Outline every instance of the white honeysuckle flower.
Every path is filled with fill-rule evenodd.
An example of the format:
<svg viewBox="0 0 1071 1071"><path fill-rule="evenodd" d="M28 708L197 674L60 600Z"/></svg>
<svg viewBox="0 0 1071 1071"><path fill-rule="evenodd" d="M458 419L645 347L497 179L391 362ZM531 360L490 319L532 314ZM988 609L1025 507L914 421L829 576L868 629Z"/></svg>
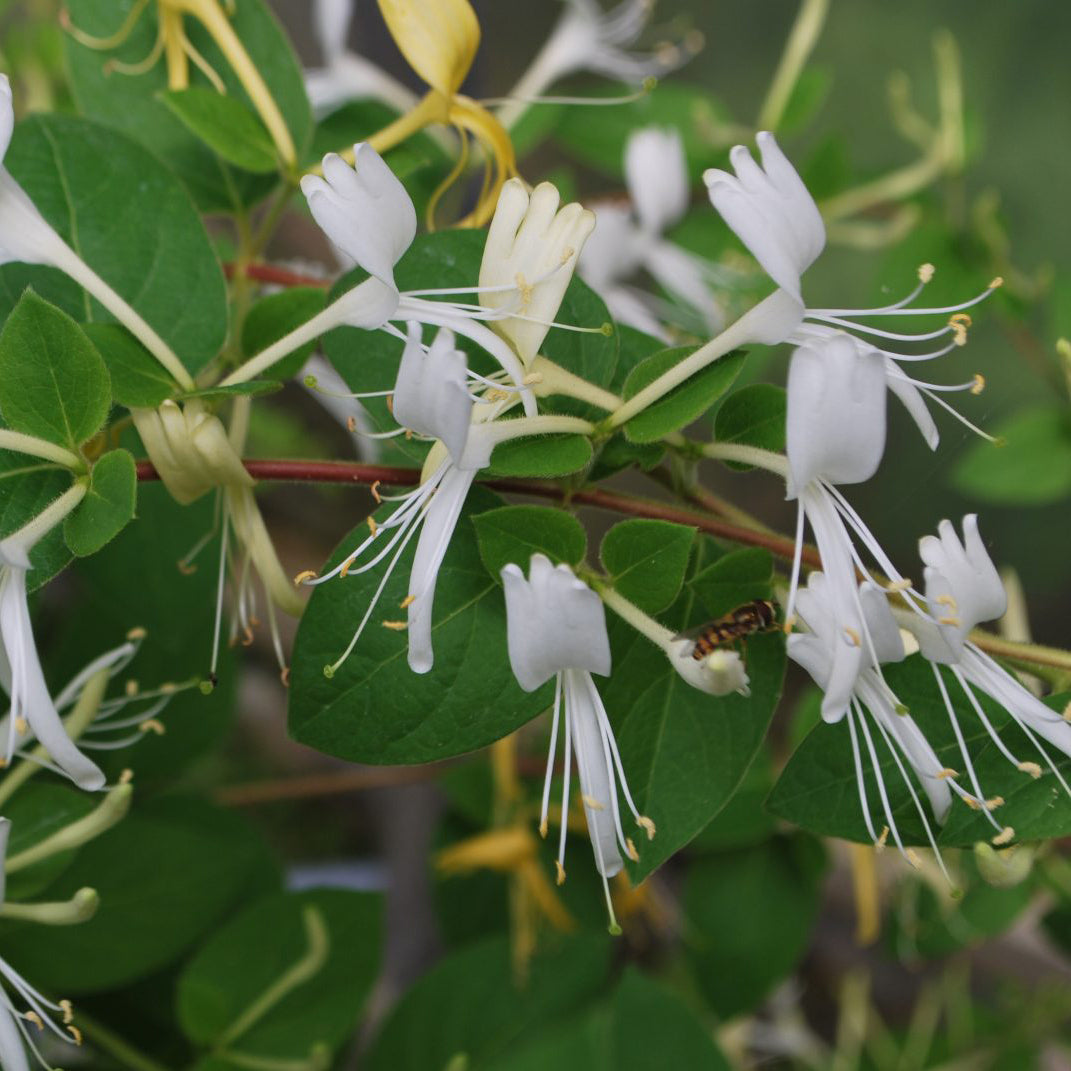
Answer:
<svg viewBox="0 0 1071 1071"><path fill-rule="evenodd" d="M690 685L713 696L724 696L735 692L746 697L750 695L750 683L744 660L736 650L717 649L699 660L694 655L694 641L683 638L674 640L665 650L671 664L677 673Z"/></svg>
<svg viewBox="0 0 1071 1071"><path fill-rule="evenodd" d="M858 795L867 831L876 844L883 844L889 831L903 856L914 864L912 854L906 851L889 800L867 712L893 758L943 870L931 826L904 765L905 758L925 792L936 820L943 824L950 809L953 791L975 808L985 806L984 801L968 793L957 782L953 771L945 769L913 719L879 672L880 663L900 661L906 655L899 631L883 591L868 581L858 586L858 603L870 641L870 650L861 649L848 693L838 695L835 702L840 711L832 721L847 720L851 743ZM823 692L831 687L845 627L826 575L817 571L810 576L807 588L799 593L798 611L809 631L790 635L787 645L788 656L806 669ZM878 790L887 830L879 836L875 830L866 791L864 747Z"/></svg>
<svg viewBox="0 0 1071 1071"><path fill-rule="evenodd" d="M925 400L935 402L977 433L983 434L940 397L941 393L967 390L978 394L985 383L979 375L967 383L948 386L913 380L900 364L938 359L966 342L970 318L964 311L986 299L1002 282L996 278L980 295L955 305L936 308L913 308L913 303L935 273L931 264L920 267L918 284L903 300L871 309L807 308L801 293L801 276L825 248L825 226L813 198L770 132L760 132L756 138L762 162L760 167L745 146L736 146L729 155L735 174L713 168L703 173L711 203L779 288L734 324L741 335L768 345L785 341L803 344L844 330L863 337L856 341L864 350L883 357L887 387L902 401L931 448L936 448L939 436ZM930 332L900 333L880 329L865 322L871 318L920 316L939 315L948 317L946 326ZM952 340L934 351L906 354L882 348L885 343L921 343L948 338Z"/></svg>
<svg viewBox="0 0 1071 1071"><path fill-rule="evenodd" d="M347 48L346 44L353 11L353 0L314 0L312 8L312 27L322 55L323 67L305 71L306 90L315 115L322 116L339 106L353 100L370 98L380 100L401 112L406 112L416 105L418 98L415 93L373 62Z"/></svg>
<svg viewBox="0 0 1071 1071"><path fill-rule="evenodd" d="M979 624L1002 616L1007 608L1007 596L1002 581L981 539L976 513L964 516L962 543L949 519L942 520L938 527L938 536L928 535L919 540L919 553L924 564L925 595L930 614L937 626L937 635L919 634L920 646L927 660L947 663L957 661L971 630Z"/></svg>
<svg viewBox="0 0 1071 1071"><path fill-rule="evenodd" d="M35 1037L47 1031L68 1044L81 1045L81 1033L72 1025L73 1011L69 1001L54 1002L46 997L30 984L0 956L0 1067L5 1071L30 1071L27 1049L33 1053L41 1067L49 1071L52 1065L44 1059ZM5 865L11 824L8 818L0 818L0 908L6 901ZM20 1010L12 999L12 993L27 1008Z"/></svg>
<svg viewBox="0 0 1071 1071"><path fill-rule="evenodd" d="M646 26L654 7L654 0L621 0L609 9L603 9L597 0L565 0L565 10L541 49L508 95L507 100L498 110L498 119L508 129L513 125L532 100L539 97L548 87L569 74L587 71L636 85L652 77L660 77L687 62L702 46L702 35L690 34L680 43L664 42L651 52L630 52Z"/></svg>
<svg viewBox="0 0 1071 1071"><path fill-rule="evenodd" d="M821 342L815 341L795 349L790 362L787 383L786 448L791 477L790 493L819 478L834 484L866 482L875 472L884 453L886 416L884 366L880 354L861 352L849 335L838 333Z"/></svg>
<svg viewBox="0 0 1071 1071"><path fill-rule="evenodd" d="M334 152L325 156L322 163L323 176L307 175L301 178L301 188L314 219L332 242L372 276L396 291L393 267L414 240L417 225L415 207L403 185L379 154L367 142L354 145L354 163L353 167Z"/></svg>
<svg viewBox="0 0 1071 1071"><path fill-rule="evenodd" d="M326 670L331 676L348 657L367 624L387 582L409 542L419 532L407 598L408 661L413 672L426 673L433 667L431 621L437 576L476 472L488 465L499 430L489 422L499 407L483 404L477 407L464 386L467 368L464 353L454 348L454 337L448 329L440 329L431 347L423 346L420 323L410 323L409 331L393 394L393 414L408 430L440 438L443 446L431 449L425 468L425 477L417 488L395 499L399 504L384 522L370 524L370 534L337 566L322 575L301 574L300 581L312 585L367 572L391 555L380 583L345 652Z"/></svg>
<svg viewBox="0 0 1071 1071"><path fill-rule="evenodd" d="M1034 746L1070 796L1071 788L1039 741L1039 737L1071 757L1071 726L1059 713L1048 707L967 637L974 625L1004 613L1006 596L998 574L982 542L975 514L964 517L962 542L949 521L941 521L938 537L927 536L920 540L920 554L926 564L926 596L909 587L904 593L912 612L900 614L900 623L916 637L921 653L931 664L935 681L955 731L960 752L978 797L983 795L959 726L953 699L939 666L944 663L997 750L1016 768L1036 778L1042 775L1042 767L1036 761L1019 759L1000 736L978 700L977 691L989 696L1004 708ZM1002 844L1011 835L1001 830Z"/></svg>
<svg viewBox="0 0 1071 1071"><path fill-rule="evenodd" d="M2 755L5 767L32 736L48 751L52 762L59 771L87 791L97 791L105 785L105 777L101 770L77 748L68 736L45 681L34 639L28 604L26 577L32 566L29 559L30 545L12 536L0 542L0 686L11 700Z"/></svg>
<svg viewBox="0 0 1071 1071"><path fill-rule="evenodd" d="M712 288L720 269L664 238L664 232L682 218L688 207L690 187L684 150L679 132L672 128L646 127L631 133L625 149L625 175L632 211L618 201L595 204L597 226L580 259L582 277L603 297L616 319L663 339L670 337L662 322L693 320L698 331L718 331L724 321ZM622 281L643 268L674 298L672 304L628 285Z"/></svg>
<svg viewBox="0 0 1071 1071"><path fill-rule="evenodd" d="M575 754L583 805L598 872L602 878L612 929L617 929L607 880L622 870L622 852L632 859L639 858L632 841L624 833L620 817L619 788L636 822L651 838L655 832L652 821L639 813L629 791L618 747L591 673L607 676L611 669L611 656L602 600L565 565L554 566L543 554L532 554L527 579L519 566L510 563L501 570L507 612L507 640L511 666L520 686L530 693L554 677L555 693L550 744L543 796L540 833L547 834L550 792L560 719L564 718L565 755L561 826L557 865L559 885L565 878L564 859L572 761Z"/></svg>
<svg viewBox="0 0 1071 1071"><path fill-rule="evenodd" d="M526 367L534 360L558 311L584 245L595 225L595 215L575 202L560 206L560 193L550 182L541 183L529 194L524 183L515 177L504 184L486 239L479 278L484 305L502 315L494 321L495 330L508 340Z"/></svg>

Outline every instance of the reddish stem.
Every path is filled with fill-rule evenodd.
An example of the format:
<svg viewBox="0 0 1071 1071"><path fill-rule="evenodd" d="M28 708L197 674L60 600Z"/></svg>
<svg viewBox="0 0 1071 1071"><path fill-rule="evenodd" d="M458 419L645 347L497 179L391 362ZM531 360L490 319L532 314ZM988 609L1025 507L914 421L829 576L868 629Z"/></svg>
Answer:
<svg viewBox="0 0 1071 1071"><path fill-rule="evenodd" d="M246 278L287 287L307 287L326 288L331 285L331 280L306 275L288 270L274 265L261 263L245 264L243 273ZM223 262L224 275L229 279L233 279L240 271L236 262Z"/></svg>
<svg viewBox="0 0 1071 1071"><path fill-rule="evenodd" d="M487 487L502 492L560 500L638 517L657 519L693 526L709 534L747 545L762 547L787 560L793 560L794 541L774 534L761 532L662 502L600 489L581 490L569 493L551 480L492 479L480 481ZM418 483L420 474L418 469L331 461L279 460L244 461L245 468L256 480L360 484L411 485ZM138 461L138 479L143 481L159 479L150 461ZM807 546L803 556L806 564L820 569L821 563L815 550Z"/></svg>

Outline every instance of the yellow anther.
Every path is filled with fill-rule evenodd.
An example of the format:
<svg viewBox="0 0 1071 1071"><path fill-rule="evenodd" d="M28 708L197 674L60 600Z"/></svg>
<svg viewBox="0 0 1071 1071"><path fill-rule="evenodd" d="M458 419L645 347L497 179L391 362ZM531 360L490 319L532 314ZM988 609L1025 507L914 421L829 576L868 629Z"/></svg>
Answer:
<svg viewBox="0 0 1071 1071"><path fill-rule="evenodd" d="M935 275L935 266L931 263L923 263L918 269L917 274L918 280L924 283L929 283Z"/></svg>
<svg viewBox="0 0 1071 1071"><path fill-rule="evenodd" d="M139 691L139 682L135 679L128 679L124 687L125 695L129 698L136 696Z"/></svg>
<svg viewBox="0 0 1071 1071"><path fill-rule="evenodd" d="M143 627L134 627L127 632L126 636L127 640L134 642L138 642L144 639L147 635L147 630Z"/></svg>
<svg viewBox="0 0 1071 1071"><path fill-rule="evenodd" d="M290 680L290 666L283 666L280 671L280 680L283 687L288 689Z"/></svg>
<svg viewBox="0 0 1071 1071"><path fill-rule="evenodd" d="M300 572L295 576L293 581L295 586L298 587L302 585L308 581L317 577L317 573L312 570L305 570Z"/></svg>
<svg viewBox="0 0 1071 1071"><path fill-rule="evenodd" d="M28 732L29 726L27 720L21 715L15 718L15 727L17 732L20 736L24 735Z"/></svg>
<svg viewBox="0 0 1071 1071"><path fill-rule="evenodd" d="M642 815L637 818L637 823L646 833L648 840L652 840L656 833L656 827L654 822L648 817Z"/></svg>
<svg viewBox="0 0 1071 1071"><path fill-rule="evenodd" d="M118 783L121 785L125 785L131 783L133 779L133 771L127 767L121 773L118 779Z"/></svg>
<svg viewBox="0 0 1071 1071"><path fill-rule="evenodd" d="M991 843L996 846L1002 846L1011 842L1015 835L1013 827L1008 826L1003 829L1002 832L992 838Z"/></svg>
<svg viewBox="0 0 1071 1071"><path fill-rule="evenodd" d="M559 887L564 884L566 877L566 872L564 867L560 861L556 859L555 863L556 869L556 883Z"/></svg>
<svg viewBox="0 0 1071 1071"><path fill-rule="evenodd" d="M895 593L910 590L913 586L913 581L909 578L901 578L900 580L894 581L886 585L885 590L890 593Z"/></svg>
<svg viewBox="0 0 1071 1071"><path fill-rule="evenodd" d="M935 775L938 780L942 780L951 778L953 779L959 776L957 771L948 767L942 769Z"/></svg>
<svg viewBox="0 0 1071 1071"><path fill-rule="evenodd" d="M875 849L878 851L882 851L886 845L890 831L889 826L884 826L880 835L875 844Z"/></svg>
<svg viewBox="0 0 1071 1071"><path fill-rule="evenodd" d="M572 259L576 252L573 247L566 247L562 252L560 260L561 265L565 265Z"/></svg>
<svg viewBox="0 0 1071 1071"><path fill-rule="evenodd" d="M72 1024L67 1024L67 1028L76 1046L81 1046L83 1042L83 1036L81 1030L76 1026Z"/></svg>
<svg viewBox="0 0 1071 1071"><path fill-rule="evenodd" d="M178 691L178 685L172 682L165 682L159 686L158 691L163 695L171 695Z"/></svg>
<svg viewBox="0 0 1071 1071"><path fill-rule="evenodd" d="M252 646L255 637L251 627L247 625L243 629L241 642L244 647L248 647Z"/></svg>
<svg viewBox="0 0 1071 1071"><path fill-rule="evenodd" d="M524 385L535 385L543 382L544 378L543 373L531 372L526 375L522 381Z"/></svg>
<svg viewBox="0 0 1071 1071"><path fill-rule="evenodd" d="M417 598L415 594L408 594L399 605L399 608L404 609L408 608Z"/></svg>
<svg viewBox="0 0 1071 1071"><path fill-rule="evenodd" d="M995 276L989 284L989 289L992 290L998 289L1004 285L1003 277L999 276Z"/></svg>
<svg viewBox="0 0 1071 1071"><path fill-rule="evenodd" d="M973 395L980 395L984 390L986 386L986 378L980 373L975 373L971 387L969 388L969 392Z"/></svg>
<svg viewBox="0 0 1071 1071"><path fill-rule="evenodd" d="M585 806L592 810L598 811L602 811L605 809L603 803L591 796L582 793L581 798Z"/></svg>
<svg viewBox="0 0 1071 1071"><path fill-rule="evenodd" d="M955 599L952 595L946 594L938 596L934 601L938 604L949 607L949 608L954 610L958 607Z"/></svg>
<svg viewBox="0 0 1071 1071"><path fill-rule="evenodd" d="M626 838L626 853L631 861L635 862L639 862L639 855L631 838Z"/></svg>
<svg viewBox="0 0 1071 1071"><path fill-rule="evenodd" d="M971 810L979 810L981 806L981 802L972 796L968 795L963 797L965 803Z"/></svg>
<svg viewBox="0 0 1071 1071"><path fill-rule="evenodd" d="M386 406L389 412L393 417L393 395L391 394L386 396Z"/></svg>
<svg viewBox="0 0 1071 1071"><path fill-rule="evenodd" d="M163 723L154 718L150 718L140 724L139 731L144 732L152 732L160 736L165 735L166 729Z"/></svg>
<svg viewBox="0 0 1071 1071"><path fill-rule="evenodd" d="M1000 796L997 796L985 801L985 806L987 810L991 812L1004 804L1005 802L1004 798Z"/></svg>
<svg viewBox="0 0 1071 1071"><path fill-rule="evenodd" d="M1071 721L1071 701L1069 701L1062 711L1062 716L1066 721Z"/></svg>
<svg viewBox="0 0 1071 1071"><path fill-rule="evenodd" d="M378 489L381 482L380 480L375 480L370 487L370 492L377 504L382 504L382 498L379 493Z"/></svg>
<svg viewBox="0 0 1071 1071"><path fill-rule="evenodd" d="M187 576L192 575L197 572L197 566L194 564L188 563L184 560L180 560L175 564L180 573Z"/></svg>
<svg viewBox="0 0 1071 1071"><path fill-rule="evenodd" d="M73 1020L73 1007L70 1000L65 999L58 1001L58 1005L61 1010L64 1025L70 1024Z"/></svg>
<svg viewBox="0 0 1071 1071"><path fill-rule="evenodd" d="M541 838L546 839L548 832L548 820L544 816L541 820L538 828Z"/></svg>
<svg viewBox="0 0 1071 1071"><path fill-rule="evenodd" d="M533 288L527 281L523 273L518 272L515 277L515 283L521 297L522 309L526 309L531 300L533 293Z"/></svg>
<svg viewBox="0 0 1071 1071"><path fill-rule="evenodd" d="M905 852L905 856L910 865L917 870L921 870L921 862L916 852L912 849L908 848Z"/></svg>
<svg viewBox="0 0 1071 1071"><path fill-rule="evenodd" d="M408 625L408 621L390 620L381 621L382 626L388 629L396 631L403 631L407 629Z"/></svg>
<svg viewBox="0 0 1071 1071"><path fill-rule="evenodd" d="M791 633L798 621L798 617L794 614L787 617L782 627L783 632L787 635Z"/></svg>
<svg viewBox="0 0 1071 1071"><path fill-rule="evenodd" d="M40 1016L35 1011L30 1010L23 1013L22 1012L23 1018L37 1026L38 1030L42 1032L44 1031L44 1024Z"/></svg>
<svg viewBox="0 0 1071 1071"><path fill-rule="evenodd" d="M973 323L972 317L967 312L959 312L954 314L950 318L949 323L953 325L961 326L968 329Z"/></svg>
<svg viewBox="0 0 1071 1071"><path fill-rule="evenodd" d="M1019 763L1017 767L1020 771L1028 773L1033 779L1039 779L1042 775L1042 768L1038 763L1030 761L1024 761Z"/></svg>
<svg viewBox="0 0 1071 1071"><path fill-rule="evenodd" d="M861 638L858 632L853 628L846 626L842 629L853 646L857 647L861 647Z"/></svg>
<svg viewBox="0 0 1071 1071"><path fill-rule="evenodd" d="M961 621L958 617L952 616L938 618L938 623L942 625L957 627L961 626Z"/></svg>
<svg viewBox="0 0 1071 1071"><path fill-rule="evenodd" d="M370 530L373 537L375 537L378 533L378 526L373 516L369 515L366 520L366 522Z"/></svg>
<svg viewBox="0 0 1071 1071"><path fill-rule="evenodd" d="M356 559L356 555L353 555L345 561L340 570L340 576L346 578Z"/></svg>
<svg viewBox="0 0 1071 1071"><path fill-rule="evenodd" d="M347 417L346 424L347 430L352 433L356 432L357 428L356 417L352 416Z"/></svg>

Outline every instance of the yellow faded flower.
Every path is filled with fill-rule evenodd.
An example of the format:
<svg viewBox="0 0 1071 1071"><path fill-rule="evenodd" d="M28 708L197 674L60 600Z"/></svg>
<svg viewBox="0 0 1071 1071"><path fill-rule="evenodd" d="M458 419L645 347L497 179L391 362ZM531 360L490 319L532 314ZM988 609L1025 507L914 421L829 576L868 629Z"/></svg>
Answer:
<svg viewBox="0 0 1071 1071"><path fill-rule="evenodd" d="M459 177L468 160L468 138L474 138L483 151L485 162L484 184L476 206L470 214L458 222L460 226L481 226L490 219L505 181L517 173L515 155L508 132L484 106L457 91L469 72L480 41L480 25L468 0L379 0L380 9L391 35L412 68L431 88L411 110L367 139L368 144L382 154L431 124L454 126L462 141L458 162L428 203L428 225L432 225L435 208L442 193ZM353 163L352 151L340 153L348 162Z"/></svg>
<svg viewBox="0 0 1071 1071"><path fill-rule="evenodd" d="M183 21L187 14L198 20L211 36L231 67L268 131L283 164L290 169L296 164L296 152L292 137L273 96L234 30L218 0L157 0L158 30L155 42L147 57L135 64L125 64L113 59L107 66L108 71L139 75L151 69L162 56L166 62L169 90L182 90L189 87L189 61L193 62L221 93L226 92L222 80L188 38ZM65 27L78 42L93 49L110 50L123 45L151 0L135 0L127 16L115 32L105 37L94 37L73 26L65 14ZM233 11L232 0L226 6Z"/></svg>

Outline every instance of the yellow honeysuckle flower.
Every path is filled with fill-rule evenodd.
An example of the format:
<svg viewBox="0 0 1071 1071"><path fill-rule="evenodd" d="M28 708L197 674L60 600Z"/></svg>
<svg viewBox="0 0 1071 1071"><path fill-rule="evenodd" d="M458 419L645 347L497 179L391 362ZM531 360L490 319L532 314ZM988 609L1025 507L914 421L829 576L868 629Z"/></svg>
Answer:
<svg viewBox="0 0 1071 1071"><path fill-rule="evenodd" d="M432 123L453 126L461 135L462 145L457 164L430 200L427 211L429 228L433 222L434 210L442 193L459 177L468 160L467 138L473 137L486 155L483 187L474 210L457 223L461 226L483 226L492 216L504 183L517 173L515 154L508 132L485 107L457 91L469 71L480 42L480 26L468 0L379 0L380 9L391 35L414 71L430 86L429 92L408 112L367 139L368 144L382 154ZM340 154L353 164L352 149Z"/></svg>
<svg viewBox="0 0 1071 1071"><path fill-rule="evenodd" d="M283 164L290 169L296 165L296 152L292 137L272 94L233 28L218 0L157 0L158 28L156 40L148 55L137 64L126 64L116 60L109 61L108 69L120 73L139 75L149 71L163 55L166 64L169 90L182 90L189 87L189 61L193 62L221 93L226 90L218 74L190 41L185 31L184 16L191 16L199 21L211 36L233 70L269 133ZM105 37L94 37L73 26L65 15L65 28L80 43L90 48L108 50L119 47L128 37L151 0L135 0L126 18L114 33ZM228 11L234 10L232 0L227 5Z"/></svg>

